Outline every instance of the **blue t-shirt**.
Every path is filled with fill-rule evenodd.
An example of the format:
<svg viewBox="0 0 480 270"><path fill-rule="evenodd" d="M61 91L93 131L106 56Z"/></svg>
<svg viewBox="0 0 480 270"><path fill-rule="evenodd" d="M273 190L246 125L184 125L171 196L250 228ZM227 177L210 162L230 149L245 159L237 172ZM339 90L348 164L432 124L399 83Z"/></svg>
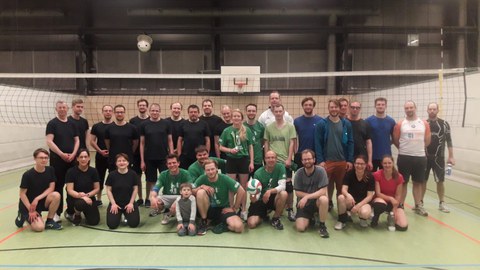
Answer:
<svg viewBox="0 0 480 270"><path fill-rule="evenodd" d="M379 118L373 115L366 119L371 129L372 151L372 160L381 160L384 155L391 155L391 135L393 131L394 127L396 123L394 119L388 115L384 118Z"/></svg>
<svg viewBox="0 0 480 270"><path fill-rule="evenodd" d="M314 141L314 136L315 126L322 118L316 114L312 117L306 117L303 115L294 120L294 125L297 133L299 144L297 152L301 152L306 149L315 150Z"/></svg>

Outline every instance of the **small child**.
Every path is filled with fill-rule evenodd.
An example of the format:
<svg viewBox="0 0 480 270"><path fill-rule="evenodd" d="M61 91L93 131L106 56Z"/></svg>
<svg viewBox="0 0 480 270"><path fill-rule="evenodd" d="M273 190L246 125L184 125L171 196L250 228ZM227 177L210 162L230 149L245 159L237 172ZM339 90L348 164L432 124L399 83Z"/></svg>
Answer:
<svg viewBox="0 0 480 270"><path fill-rule="evenodd" d="M177 232L179 236L184 236L188 234L190 236L196 236L195 216L196 218L196 202L195 198L192 194L192 185L189 183L182 183L180 186L180 192L181 196L176 199L174 203L176 211L176 215L178 223L177 228Z"/></svg>

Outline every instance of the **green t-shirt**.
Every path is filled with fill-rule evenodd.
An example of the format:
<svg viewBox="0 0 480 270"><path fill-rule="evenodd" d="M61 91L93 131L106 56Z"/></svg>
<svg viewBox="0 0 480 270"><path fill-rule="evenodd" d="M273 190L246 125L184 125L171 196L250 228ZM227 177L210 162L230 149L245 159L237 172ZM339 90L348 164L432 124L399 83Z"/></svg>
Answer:
<svg viewBox="0 0 480 270"><path fill-rule="evenodd" d="M179 173L176 175L171 175L169 170L164 170L166 171L161 172L155 185L153 188L153 190L158 193L163 186L162 195L180 195L180 190L179 188L181 184L186 182L193 183L193 179L188 171L179 167Z"/></svg>
<svg viewBox="0 0 480 270"><path fill-rule="evenodd" d="M278 185L279 180L286 180L286 170L284 165L279 163L277 163L271 173L267 171L266 172L265 166L262 167L255 171L254 176L253 178L259 180L262 184L261 198L262 198L266 191L273 188L277 187Z"/></svg>
<svg viewBox="0 0 480 270"><path fill-rule="evenodd" d="M210 198L210 207L216 207L225 208L229 207L229 191L236 193L236 192L240 186L240 184L226 175L219 173L217 181L213 182L209 181L207 176L205 175L200 176L195 182L195 187L199 187L202 185L206 185L214 188L215 190L214 194Z"/></svg>
<svg viewBox="0 0 480 270"><path fill-rule="evenodd" d="M246 136L245 140L241 141L239 133L239 129L230 126L225 129L222 133L219 139L219 144L225 147L230 148L237 148L238 150L237 154L227 153L225 154L229 157L234 158L249 157L249 146L253 144L254 141L253 134L250 129L246 128Z"/></svg>
<svg viewBox="0 0 480 270"><path fill-rule="evenodd" d="M295 139L297 137L295 127L291 124L286 122L282 129L278 129L275 122L267 126L265 130L264 138L269 144L269 149L273 151L277 154L278 161L284 164L288 157L290 142L291 139Z"/></svg>
<svg viewBox="0 0 480 270"><path fill-rule="evenodd" d="M253 143L254 153L254 164L263 164L263 146L262 141L264 136L265 130L265 128L260 122L256 121L254 125L250 125L246 122L244 122L244 126L248 127L252 132L254 141Z"/></svg>
<svg viewBox="0 0 480 270"><path fill-rule="evenodd" d="M189 166L188 171L194 180L195 181L199 176L204 175L204 169L201 164L197 161L195 162ZM224 172L226 172L225 167L226 169L226 160L214 157L209 157L209 159L217 161L219 168L219 173Z"/></svg>

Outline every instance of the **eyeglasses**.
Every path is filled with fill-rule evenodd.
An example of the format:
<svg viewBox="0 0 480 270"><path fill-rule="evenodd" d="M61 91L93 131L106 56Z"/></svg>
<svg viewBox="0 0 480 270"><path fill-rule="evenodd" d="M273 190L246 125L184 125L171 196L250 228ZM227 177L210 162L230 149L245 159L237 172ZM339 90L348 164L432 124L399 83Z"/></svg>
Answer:
<svg viewBox="0 0 480 270"><path fill-rule="evenodd" d="M125 114L125 112L116 111L115 114Z"/></svg>
<svg viewBox="0 0 480 270"><path fill-rule="evenodd" d="M366 166L366 163L354 163L354 165L361 166Z"/></svg>
<svg viewBox="0 0 480 270"><path fill-rule="evenodd" d="M355 110L359 110L362 108L359 106L350 106L351 109Z"/></svg>
<svg viewBox="0 0 480 270"><path fill-rule="evenodd" d="M306 159L302 159L302 161L309 161L314 159L312 158L304 158Z"/></svg>

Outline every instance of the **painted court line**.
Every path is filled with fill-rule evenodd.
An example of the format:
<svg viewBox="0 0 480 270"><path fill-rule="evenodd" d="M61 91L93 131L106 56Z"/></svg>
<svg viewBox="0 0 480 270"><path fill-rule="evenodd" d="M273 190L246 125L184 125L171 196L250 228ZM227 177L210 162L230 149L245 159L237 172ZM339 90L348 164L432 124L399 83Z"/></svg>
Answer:
<svg viewBox="0 0 480 270"><path fill-rule="evenodd" d="M4 238L0 240L0 244L2 244L7 240L21 232L25 230L28 227L24 227L20 228L16 231L12 233Z"/></svg>
<svg viewBox="0 0 480 270"><path fill-rule="evenodd" d="M14 203L12 204L5 206L7 207L0 208L0 212L10 208L16 205L18 205L18 203Z"/></svg>

